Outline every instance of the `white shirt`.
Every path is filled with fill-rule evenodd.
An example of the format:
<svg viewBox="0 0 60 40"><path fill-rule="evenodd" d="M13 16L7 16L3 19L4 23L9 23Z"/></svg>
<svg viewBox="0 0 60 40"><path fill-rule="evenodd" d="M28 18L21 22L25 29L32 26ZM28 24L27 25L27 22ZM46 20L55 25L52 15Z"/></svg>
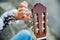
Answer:
<svg viewBox="0 0 60 40"><path fill-rule="evenodd" d="M12 28L13 25L15 28L20 29L26 28L27 26L23 20L17 20L13 22L11 21L10 20L9 24ZM1 23L0 26L1 27L0 30L4 29L3 28L4 23L3 22L5 20L4 17L7 17L9 15L13 15L18 11L15 9L8 11L2 14L0 18L2 19L0 21L3 21L1 22L0 23ZM11 26L11 24L12 24L12 25ZM16 27L16 26L17 26L18 27ZM20 28L19 27L20 25ZM21 28L21 26L22 26L22 27Z"/></svg>
<svg viewBox="0 0 60 40"><path fill-rule="evenodd" d="M4 25L3 21L0 17L0 30L4 29L3 28L3 24Z"/></svg>
<svg viewBox="0 0 60 40"><path fill-rule="evenodd" d="M4 22L4 17L7 17L9 15L14 15L15 11L16 12L18 11L15 9L8 11L2 14L0 18L0 30L4 29L3 28L4 23L3 20Z"/></svg>

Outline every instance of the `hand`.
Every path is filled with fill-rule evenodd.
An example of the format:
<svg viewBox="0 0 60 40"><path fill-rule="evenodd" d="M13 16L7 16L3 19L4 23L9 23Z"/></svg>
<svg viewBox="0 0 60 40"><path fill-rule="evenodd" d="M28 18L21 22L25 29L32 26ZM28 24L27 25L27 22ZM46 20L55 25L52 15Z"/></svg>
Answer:
<svg viewBox="0 0 60 40"><path fill-rule="evenodd" d="M15 18L19 20L29 21L28 20L30 19L31 11L28 10L28 6L27 2L23 1L19 6L17 13L15 14Z"/></svg>

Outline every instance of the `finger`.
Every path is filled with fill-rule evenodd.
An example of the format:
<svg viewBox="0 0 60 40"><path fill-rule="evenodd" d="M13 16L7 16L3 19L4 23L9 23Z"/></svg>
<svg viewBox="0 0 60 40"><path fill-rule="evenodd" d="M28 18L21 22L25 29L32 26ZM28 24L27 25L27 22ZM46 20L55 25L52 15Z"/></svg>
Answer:
<svg viewBox="0 0 60 40"><path fill-rule="evenodd" d="M18 15L23 15L23 14L27 15L31 13L31 12L24 11L20 11L19 13L18 11Z"/></svg>
<svg viewBox="0 0 60 40"><path fill-rule="evenodd" d="M28 9L23 7L24 8L18 8L19 13L21 11L28 11Z"/></svg>
<svg viewBox="0 0 60 40"><path fill-rule="evenodd" d="M31 11L28 10L26 14L27 16L31 15Z"/></svg>
<svg viewBox="0 0 60 40"><path fill-rule="evenodd" d="M25 15L24 15L22 19L22 20L27 21L29 20L29 17Z"/></svg>
<svg viewBox="0 0 60 40"><path fill-rule="evenodd" d="M18 19L18 14L16 12L14 15L14 18Z"/></svg>

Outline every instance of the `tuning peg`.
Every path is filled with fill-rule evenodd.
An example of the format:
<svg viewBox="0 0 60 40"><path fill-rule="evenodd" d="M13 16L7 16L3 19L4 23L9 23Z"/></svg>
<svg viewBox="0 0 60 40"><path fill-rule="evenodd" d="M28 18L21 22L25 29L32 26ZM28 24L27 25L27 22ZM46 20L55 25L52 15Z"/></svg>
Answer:
<svg viewBox="0 0 60 40"><path fill-rule="evenodd" d="M38 22L35 23L38 24Z"/></svg>
<svg viewBox="0 0 60 40"><path fill-rule="evenodd" d="M44 17L44 14L42 12L42 17Z"/></svg>
<svg viewBox="0 0 60 40"><path fill-rule="evenodd" d="M47 15L48 17L48 13L46 13Z"/></svg>
<svg viewBox="0 0 60 40"><path fill-rule="evenodd" d="M46 19L47 21L48 23L48 19Z"/></svg>
<svg viewBox="0 0 60 40"><path fill-rule="evenodd" d="M44 23L44 21L41 22Z"/></svg>
<svg viewBox="0 0 60 40"><path fill-rule="evenodd" d="M36 28L36 33L38 33L39 29L40 28Z"/></svg>
<svg viewBox="0 0 60 40"><path fill-rule="evenodd" d="M42 26L42 33L45 29L44 26L43 28Z"/></svg>

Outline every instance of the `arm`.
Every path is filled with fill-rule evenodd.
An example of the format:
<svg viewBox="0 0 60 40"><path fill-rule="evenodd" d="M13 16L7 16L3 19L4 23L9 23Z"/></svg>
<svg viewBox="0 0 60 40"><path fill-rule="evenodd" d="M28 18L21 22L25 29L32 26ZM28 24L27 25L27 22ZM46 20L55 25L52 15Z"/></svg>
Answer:
<svg viewBox="0 0 60 40"><path fill-rule="evenodd" d="M0 17L0 30L4 29L3 28L3 24L4 25L3 21Z"/></svg>
<svg viewBox="0 0 60 40"><path fill-rule="evenodd" d="M14 16L13 18L14 12L18 11L15 9L12 10L8 11L2 14L0 18L0 30L2 30L8 26L10 21L15 20Z"/></svg>
<svg viewBox="0 0 60 40"><path fill-rule="evenodd" d="M21 20L28 21L30 18L30 13L31 13L28 9L28 4L26 2L22 2L19 7L18 10L14 9L6 12L2 14L4 15L1 15L1 19L2 19L4 26L3 24L3 29L7 27L9 25L9 21L16 20L14 19Z"/></svg>

